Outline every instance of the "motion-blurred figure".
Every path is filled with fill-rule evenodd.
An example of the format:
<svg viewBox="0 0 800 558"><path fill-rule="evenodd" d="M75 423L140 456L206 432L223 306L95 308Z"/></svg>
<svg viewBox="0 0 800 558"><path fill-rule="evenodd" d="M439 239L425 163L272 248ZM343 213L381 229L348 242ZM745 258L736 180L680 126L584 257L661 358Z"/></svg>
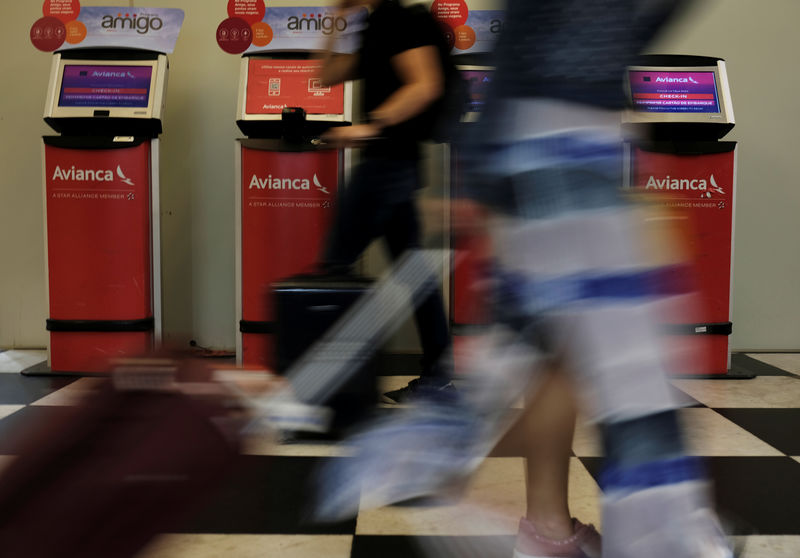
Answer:
<svg viewBox="0 0 800 558"><path fill-rule="evenodd" d="M516 558L539 556L597 557L600 551L597 533L570 517L567 502L567 467L574 423L569 382L580 387L591 419L600 423L607 460L602 482L604 535L601 554L608 558L643 556L693 558L732 556L710 505L701 463L687 456L667 378L669 363L657 331L656 308L674 289L667 279L675 268L652 263L641 240L643 231L620 192L622 181L622 142L619 111L624 103L622 82L625 68L675 12L681 0L509 0L504 32L496 50L497 71L484 119L463 148L472 197L492 209L489 226L495 257L494 319L503 334L494 354L506 354L510 347L528 346L531 369L538 369L537 392L526 421L529 433L528 510L520 525L516 548Z"/></svg>
<svg viewBox="0 0 800 558"><path fill-rule="evenodd" d="M528 387L528 408L518 429L528 448L527 510L519 525L515 558L545 557L604 558L729 558L732 554L711 505L703 464L687 455L676 413L677 406L666 378L670 361L658 335L657 313L666 301L681 300L672 259L649 256L640 221L622 194L622 137L620 129L624 69L678 10L681 0L509 0L504 32L496 48L496 74L484 118L458 149L469 198L491 211L485 224L493 242L493 328L472 360L472 385L464 388L460 405L426 404L380 423L353 438L356 459L330 467L322 477L325 488L319 510L323 517L351 513L361 490L361 505L383 505L455 486L471 472L508 425L508 407ZM567 503L568 465L575 418L574 392L578 392L590 419L600 424L606 456L606 470L602 478L604 535L602 543L596 531L571 517ZM479 215L462 199L461 214ZM473 222L458 227L483 226Z"/></svg>
<svg viewBox="0 0 800 558"><path fill-rule="evenodd" d="M348 268L375 238L384 237L393 262L405 251L420 247L419 220L415 203L415 192L421 187L419 172L420 142L430 138L443 107L445 90L452 67L446 42L432 17L423 9L407 9L394 0L340 0L339 10L366 8L369 12L358 52L351 54L333 54L330 49L325 57L321 78L328 85L359 78L364 79L363 112L369 117L365 123L332 129L322 138L328 142L350 147L363 147L361 163L356 169L339 202L336 219L323 258L324 267L334 271ZM406 387L386 394L391 401L403 402L420 390L452 390L449 371L441 362L447 362L450 340L441 295L437 288L417 309L415 317L423 352L422 375Z"/></svg>

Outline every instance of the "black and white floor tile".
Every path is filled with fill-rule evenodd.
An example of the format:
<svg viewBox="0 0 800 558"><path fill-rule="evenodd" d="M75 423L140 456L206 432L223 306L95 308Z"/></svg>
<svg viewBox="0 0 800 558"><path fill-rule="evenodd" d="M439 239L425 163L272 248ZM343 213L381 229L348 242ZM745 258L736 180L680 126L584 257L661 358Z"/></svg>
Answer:
<svg viewBox="0 0 800 558"><path fill-rule="evenodd" d="M308 482L315 467L325 458L347 459L338 448L323 442L297 442L278 446L254 439L246 445L243 467L215 495L204 509L198 511L180 532L159 537L141 554L141 558L250 558L270 556L285 558L336 558L455 557L510 558L517 522L524 509L524 459L499 451L479 468L463 498L456 504L428 507L402 506L363 511L353 520L321 525L308 520ZM673 379L672 384L690 406L681 410L692 454L705 456L715 483L715 497L722 515L730 519L734 535L746 541L746 558L795 558L800 555L800 354L734 354L735 369L757 375L749 380ZM42 351L1 351L0 356L0 470L14 455L13 433L20 431L26 423L61 406L77 403L98 379L25 376L20 373L47 358ZM571 468L570 505L575 516L602 527L596 479L603 460L594 428L580 424L576 431ZM383 378L386 388L404 384L409 378L395 375Z"/></svg>

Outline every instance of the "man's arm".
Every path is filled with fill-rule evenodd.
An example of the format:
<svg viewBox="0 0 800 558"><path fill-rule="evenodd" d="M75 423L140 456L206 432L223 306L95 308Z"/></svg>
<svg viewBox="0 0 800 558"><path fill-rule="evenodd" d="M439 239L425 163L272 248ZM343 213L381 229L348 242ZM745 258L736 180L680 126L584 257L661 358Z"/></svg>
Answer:
<svg viewBox="0 0 800 558"><path fill-rule="evenodd" d="M402 83L401 87L369 114L370 122L354 126L332 128L323 136L326 141L345 146L356 146L365 141L379 137L384 128L402 123L420 114L432 103L444 94L444 77L437 49L433 46L423 46L400 52L391 58L391 63Z"/></svg>
<svg viewBox="0 0 800 558"><path fill-rule="evenodd" d="M402 82L402 86L371 112L369 116L372 123L381 128L398 124L406 121L424 112L429 106L444 94L445 82L437 48L431 45L427 45L400 52L391 58L391 63L396 74Z"/></svg>

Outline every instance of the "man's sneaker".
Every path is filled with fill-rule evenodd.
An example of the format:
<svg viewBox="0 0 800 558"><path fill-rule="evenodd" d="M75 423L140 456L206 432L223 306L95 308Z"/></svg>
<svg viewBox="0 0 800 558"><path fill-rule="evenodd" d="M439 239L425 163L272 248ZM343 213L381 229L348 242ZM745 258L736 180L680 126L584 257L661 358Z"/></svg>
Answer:
<svg viewBox="0 0 800 558"><path fill-rule="evenodd" d="M533 524L525 518L521 518L514 553L514 558L601 558L601 536L592 525L585 525L573 518L574 534L565 540L553 540L539 534Z"/></svg>
<svg viewBox="0 0 800 558"><path fill-rule="evenodd" d="M371 423L344 441L349 454L347 458L333 458L326 461L317 475L317 496L315 518L320 521L339 521L353 517L361 511L419 499L449 499L458 494L457 490L466 486L466 480L484 459L474 451L478 422L468 409L449 404L445 405L422 399L418 405L403 408Z"/></svg>
<svg viewBox="0 0 800 558"><path fill-rule="evenodd" d="M438 400L446 400L455 397L455 387L451 381L442 382L442 380L422 377L421 378L412 380L405 387L387 392L383 394L383 401L386 403L393 403L402 404L411 402L420 398L426 398Z"/></svg>

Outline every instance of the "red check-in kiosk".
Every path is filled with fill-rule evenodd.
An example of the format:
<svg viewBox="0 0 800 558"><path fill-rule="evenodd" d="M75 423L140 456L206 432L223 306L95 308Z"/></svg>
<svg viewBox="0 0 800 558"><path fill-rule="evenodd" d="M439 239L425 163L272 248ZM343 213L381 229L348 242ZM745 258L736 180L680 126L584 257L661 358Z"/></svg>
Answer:
<svg viewBox="0 0 800 558"><path fill-rule="evenodd" d="M633 141L625 145L630 157L630 187L643 199L680 217L682 238L690 265L689 280L695 293L692 303L682 308L680 316L662 315L668 333L667 340L676 348L673 355L687 355L676 362L676 374L724 377L730 368L729 336L733 330L730 318L733 235L736 183L736 142L719 140L733 128L734 119L725 62L717 58L677 55L647 55L627 71L627 86L631 108L624 116L625 127L634 134L646 129L647 141Z"/></svg>
<svg viewBox="0 0 800 558"><path fill-rule="evenodd" d="M452 199L450 219L452 224L450 241L453 253L450 277L450 321L454 350L454 365L457 373L465 369L466 364L463 360L469 358L468 344L490 323L490 312L487 274L490 267L491 250L488 235L473 228L459 226L459 220L469 221L478 216L467 214L458 201L464 196L462 192L464 177L459 164L459 157L455 146L450 146L450 194ZM474 124L480 117L487 99L488 89L495 69L486 63L486 56L478 54L457 56L457 68L467 88L467 105L462 118L462 134L468 134L467 127ZM481 211L475 206L471 206L467 212Z"/></svg>
<svg viewBox="0 0 800 558"><path fill-rule="evenodd" d="M331 126L351 124L352 118L351 83L330 87L322 87L317 76L321 62L309 58L307 52L244 55L241 64L237 125L249 137L236 142L235 214L236 218L236 343L237 363L245 366L274 367L274 311L272 304L271 288L275 282L290 276L311 271L321 255L328 228L333 218L338 189L343 180L345 168L345 152L319 144L317 137Z"/></svg>
<svg viewBox="0 0 800 558"><path fill-rule="evenodd" d="M47 280L49 303L49 330L48 361L50 371L61 373L102 373L108 371L110 359L139 355L151 350L161 337L161 316L159 226L158 142L166 90L168 64L166 56L156 52L125 49L88 48L65 51L54 55L44 120L62 135L43 137Z"/></svg>

